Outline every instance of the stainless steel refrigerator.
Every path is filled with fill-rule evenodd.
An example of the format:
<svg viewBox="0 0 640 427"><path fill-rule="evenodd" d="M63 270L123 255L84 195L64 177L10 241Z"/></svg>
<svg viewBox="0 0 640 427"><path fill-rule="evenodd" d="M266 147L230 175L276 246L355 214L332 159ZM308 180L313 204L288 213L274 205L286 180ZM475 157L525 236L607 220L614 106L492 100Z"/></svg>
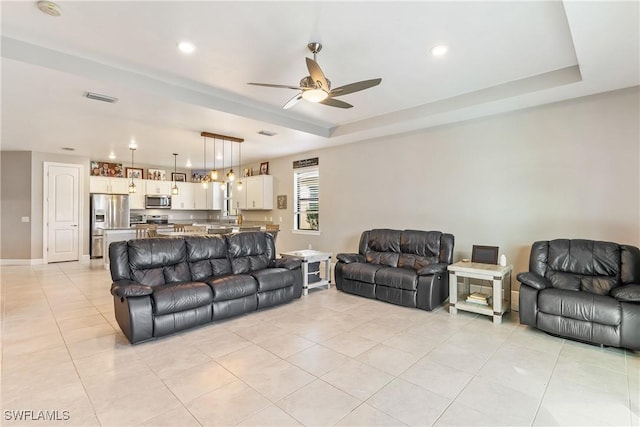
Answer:
<svg viewBox="0 0 640 427"><path fill-rule="evenodd" d="M90 253L90 258L100 258L104 256L103 252L104 230L109 229L128 228L130 225L129 195L99 194L91 194L90 205L90 210L91 214L90 221L91 230Z"/></svg>

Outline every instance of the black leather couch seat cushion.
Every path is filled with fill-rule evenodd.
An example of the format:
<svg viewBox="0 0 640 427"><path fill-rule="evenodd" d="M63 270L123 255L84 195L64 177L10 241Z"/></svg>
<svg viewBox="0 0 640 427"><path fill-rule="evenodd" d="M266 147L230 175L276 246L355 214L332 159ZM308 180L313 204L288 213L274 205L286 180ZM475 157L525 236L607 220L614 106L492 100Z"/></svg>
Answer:
<svg viewBox="0 0 640 427"><path fill-rule="evenodd" d="M219 235L193 237L189 236L185 237L187 253L187 257L192 276L192 280L203 280L206 278L214 276L223 276L231 274L231 264L227 256L227 246L225 238Z"/></svg>
<svg viewBox="0 0 640 427"><path fill-rule="evenodd" d="M539 310L544 313L584 321L598 323L604 325L620 325L622 316L620 306L616 300L610 297L592 294L591 293L557 289L548 289L540 293L538 298Z"/></svg>
<svg viewBox="0 0 640 427"><path fill-rule="evenodd" d="M156 315L168 314L196 308L211 304L213 300L213 293L210 287L206 283L198 282L189 282L185 283L175 283L164 285L156 286L152 295L154 301L155 311Z"/></svg>
<svg viewBox="0 0 640 427"><path fill-rule="evenodd" d="M413 269L384 267L380 269L376 272L375 281L377 285L387 286L388 287L402 289L415 291L417 284L417 274Z"/></svg>
<svg viewBox="0 0 640 427"><path fill-rule="evenodd" d="M256 280L251 275L233 275L206 281L213 291L213 300L214 302L231 300L256 294L258 291L258 285Z"/></svg>
<svg viewBox="0 0 640 427"><path fill-rule="evenodd" d="M283 268L270 268L267 269L251 272L251 274L256 280L258 284L258 288L260 292L268 291L293 286L294 282L294 274L290 271Z"/></svg>
<svg viewBox="0 0 640 427"><path fill-rule="evenodd" d="M361 263L353 263L344 265L343 270L343 275L344 279L352 280L357 281L369 283L373 284L375 281L376 272L384 266L379 264Z"/></svg>

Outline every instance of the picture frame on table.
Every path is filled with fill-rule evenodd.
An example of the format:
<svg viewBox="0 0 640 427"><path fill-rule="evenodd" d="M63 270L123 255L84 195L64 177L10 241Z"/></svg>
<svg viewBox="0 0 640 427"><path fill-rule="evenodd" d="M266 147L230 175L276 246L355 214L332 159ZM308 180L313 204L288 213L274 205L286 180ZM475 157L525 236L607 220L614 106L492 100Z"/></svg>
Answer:
<svg viewBox="0 0 640 427"><path fill-rule="evenodd" d="M172 181L179 182L186 182L186 173L182 173L172 172L171 175Z"/></svg>
<svg viewBox="0 0 640 427"><path fill-rule="evenodd" d="M166 179L166 171L162 169L157 169L149 168L147 171L147 179L165 181Z"/></svg>
<svg viewBox="0 0 640 427"><path fill-rule="evenodd" d="M125 168L126 178L143 179L144 179L144 170L141 168L133 168L127 167Z"/></svg>
<svg viewBox="0 0 640 427"><path fill-rule="evenodd" d="M260 175L268 175L269 173L269 162L262 162L260 165Z"/></svg>

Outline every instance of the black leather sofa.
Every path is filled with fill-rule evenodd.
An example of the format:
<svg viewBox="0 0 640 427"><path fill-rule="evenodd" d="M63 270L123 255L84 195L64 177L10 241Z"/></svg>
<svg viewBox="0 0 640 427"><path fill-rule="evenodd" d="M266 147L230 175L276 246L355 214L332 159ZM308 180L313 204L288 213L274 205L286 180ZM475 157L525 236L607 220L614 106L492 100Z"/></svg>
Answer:
<svg viewBox="0 0 640 427"><path fill-rule="evenodd" d="M300 297L302 292L302 274L300 260L276 259L274 240L272 234L261 232L244 232L239 234L141 239L112 243L109 248L111 277L113 281L111 292L114 298L115 316L122 331L131 343L141 342L214 321L287 302Z"/></svg>
<svg viewBox="0 0 640 427"><path fill-rule="evenodd" d="M589 343L640 350L640 251L637 247L601 241L559 239L550 241L538 241L532 245L528 272L518 274L517 278L521 283L519 297L519 310L520 323L536 327L551 334Z"/></svg>
<svg viewBox="0 0 640 427"><path fill-rule="evenodd" d="M346 292L409 307L415 307L426 310L432 310L443 302L449 294L447 266L452 263L454 240L453 235L436 231L373 229L362 233L359 246L359 254L338 254L334 273L337 289Z"/></svg>

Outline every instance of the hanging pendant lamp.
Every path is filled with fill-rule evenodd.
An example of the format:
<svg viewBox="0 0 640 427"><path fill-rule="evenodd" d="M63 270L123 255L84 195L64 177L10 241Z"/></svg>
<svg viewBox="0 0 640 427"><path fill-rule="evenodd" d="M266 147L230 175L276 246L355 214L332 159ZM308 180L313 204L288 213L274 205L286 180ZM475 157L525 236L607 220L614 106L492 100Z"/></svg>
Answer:
<svg viewBox="0 0 640 427"><path fill-rule="evenodd" d="M225 187L226 187L224 179L221 177L224 177L224 164L225 160L224 156L225 152L225 141L223 138L222 143L222 169L221 167L222 173L221 171L220 189L221 191L225 191Z"/></svg>
<svg viewBox="0 0 640 427"><path fill-rule="evenodd" d="M217 181L218 177L218 172L216 168L216 139L214 136L214 163L213 168L210 172L210 180L213 182Z"/></svg>
<svg viewBox="0 0 640 427"><path fill-rule="evenodd" d="M231 150L231 154L230 169L226 176L227 176L227 179L231 182L233 182L235 178L235 175L233 169L233 144L232 140L230 146Z"/></svg>
<svg viewBox="0 0 640 427"><path fill-rule="evenodd" d="M203 171L206 171L207 167L206 166L206 136L204 137L203 148ZM203 188L208 188L208 177L209 176L205 175L201 178L201 183Z"/></svg>
<svg viewBox="0 0 640 427"><path fill-rule="evenodd" d="M239 144L239 164L238 169L240 172L241 173L239 181L237 183L237 190L242 191L243 187L242 178L242 174L243 168L242 170L241 155L241 148L242 146L240 142Z"/></svg>
<svg viewBox="0 0 640 427"><path fill-rule="evenodd" d="M174 159L174 166L173 181L173 185L171 191L172 195L178 195L179 193L179 189L176 183L176 179L177 171L176 167L177 163L177 157L178 153L173 153Z"/></svg>
<svg viewBox="0 0 640 427"><path fill-rule="evenodd" d="M128 187L128 192L132 194L137 192L136 191L136 186L134 182L133 173L132 173L131 177L131 181ZM131 162L131 167L133 170L134 166L134 156L135 148L130 147L132 159Z"/></svg>

